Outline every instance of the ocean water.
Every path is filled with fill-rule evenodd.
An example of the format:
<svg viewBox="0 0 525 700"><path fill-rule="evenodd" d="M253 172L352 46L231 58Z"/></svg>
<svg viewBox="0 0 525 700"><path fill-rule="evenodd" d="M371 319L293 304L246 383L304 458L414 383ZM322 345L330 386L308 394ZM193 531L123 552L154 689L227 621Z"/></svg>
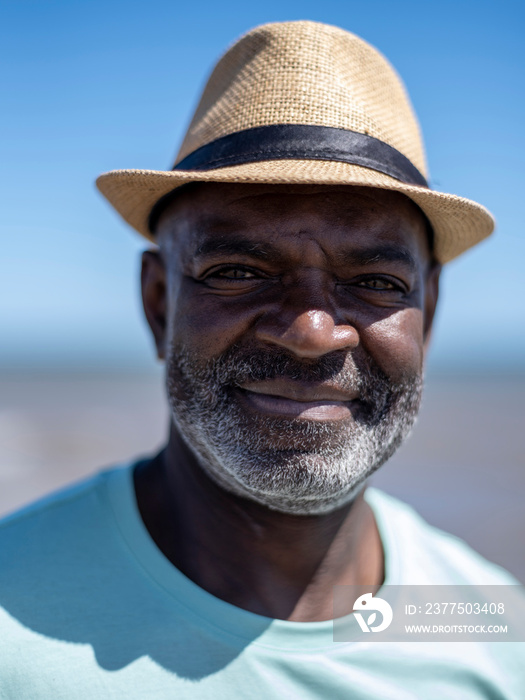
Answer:
<svg viewBox="0 0 525 700"><path fill-rule="evenodd" d="M525 582L525 376L486 376L432 376L427 384L422 410L413 434L390 461L371 479L371 483L410 503L430 522L463 538L487 558L501 564ZM5 514L47 493L94 473L102 468L153 453L161 446L167 433L168 417L160 374L57 374L0 375L0 515Z"/></svg>

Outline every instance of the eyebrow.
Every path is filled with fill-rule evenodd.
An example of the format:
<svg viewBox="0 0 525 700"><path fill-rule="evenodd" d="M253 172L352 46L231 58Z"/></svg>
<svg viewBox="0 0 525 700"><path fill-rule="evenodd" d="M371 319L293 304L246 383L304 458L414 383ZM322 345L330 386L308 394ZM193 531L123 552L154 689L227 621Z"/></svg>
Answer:
<svg viewBox="0 0 525 700"><path fill-rule="evenodd" d="M401 246L389 245L384 245L367 248L355 248L348 250L339 252L337 255L339 262L346 265L365 266L387 262L400 263L404 265L414 272L416 271L418 266L415 258L410 251Z"/></svg>
<svg viewBox="0 0 525 700"><path fill-rule="evenodd" d="M219 236L208 239L198 246L194 254L195 258L204 257L210 255L246 255L260 259L274 258L281 258L282 254L277 247L270 243L261 243L239 238L224 238Z"/></svg>
<svg viewBox="0 0 525 700"><path fill-rule="evenodd" d="M218 236L206 240L197 248L194 254L195 258L213 255L227 256L232 255L245 255L259 259L285 260L285 257L278 247L268 242L259 242L251 241L241 238L226 238ZM374 246L367 248L353 248L337 252L335 258L340 265L364 267L379 263L401 263L413 272L417 271L417 262L411 252L402 246L388 245Z"/></svg>

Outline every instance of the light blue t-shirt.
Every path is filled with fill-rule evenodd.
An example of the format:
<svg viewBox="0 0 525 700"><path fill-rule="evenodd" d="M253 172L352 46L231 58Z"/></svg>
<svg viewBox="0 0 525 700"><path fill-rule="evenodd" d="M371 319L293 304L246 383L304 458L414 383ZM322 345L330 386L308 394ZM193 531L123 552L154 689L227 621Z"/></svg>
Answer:
<svg viewBox="0 0 525 700"><path fill-rule="evenodd" d="M467 700L483 698L523 700L525 696L524 644L334 642L332 621L301 623L264 618L219 600L190 581L165 558L150 537L140 517L133 488L132 469L128 467L113 469L14 514L0 524L0 700L138 700L197 699L396 700ZM386 584L500 584L517 583L508 573L487 562L460 541L427 525L406 505L372 488L366 497L375 514L385 552Z"/></svg>

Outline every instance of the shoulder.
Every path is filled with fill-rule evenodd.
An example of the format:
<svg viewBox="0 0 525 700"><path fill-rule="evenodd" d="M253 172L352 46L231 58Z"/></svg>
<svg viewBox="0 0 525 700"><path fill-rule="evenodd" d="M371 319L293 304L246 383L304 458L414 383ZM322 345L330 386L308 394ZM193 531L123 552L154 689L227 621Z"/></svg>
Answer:
<svg viewBox="0 0 525 700"><path fill-rule="evenodd" d="M52 494L0 520L0 581L7 586L38 573L39 569L48 568L52 565L60 569L61 563L73 557L82 550L90 550L106 537L110 506L106 494L106 484L113 474L122 470L122 468L114 468L102 472L81 482Z"/></svg>
<svg viewBox="0 0 525 700"><path fill-rule="evenodd" d="M36 501L0 519L0 540L6 541L18 533L42 524L48 521L62 518L74 511L83 503L96 497L105 475L105 471L96 475L55 492Z"/></svg>
<svg viewBox="0 0 525 700"><path fill-rule="evenodd" d="M388 569L389 560L396 572L395 579L401 578L404 584L454 584L477 585L511 585L519 583L511 574L501 567L487 560L475 551L463 540L428 524L412 507L393 497L375 488L368 488L365 497L373 510L384 547L386 563Z"/></svg>
<svg viewBox="0 0 525 700"><path fill-rule="evenodd" d="M121 467L103 472L40 500L0 520L0 612L8 613L15 620L32 620L41 615L57 615L67 597L76 595L79 600L85 600L97 579L102 576L113 556L116 546L120 541L108 493L110 481L125 471Z"/></svg>

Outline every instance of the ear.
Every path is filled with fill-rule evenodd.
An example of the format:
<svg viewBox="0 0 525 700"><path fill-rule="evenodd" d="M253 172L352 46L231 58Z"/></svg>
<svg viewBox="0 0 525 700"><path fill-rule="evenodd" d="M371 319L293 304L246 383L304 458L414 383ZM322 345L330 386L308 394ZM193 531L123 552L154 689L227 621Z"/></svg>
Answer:
<svg viewBox="0 0 525 700"><path fill-rule="evenodd" d="M159 359L165 359L167 293L166 272L160 253L154 250L144 251L142 256L141 285L143 306L147 320L153 334Z"/></svg>
<svg viewBox="0 0 525 700"><path fill-rule="evenodd" d="M439 293L439 282L442 266L436 262L432 262L429 267L426 278L425 289L424 314L423 322L424 322L423 332L424 336L424 352L427 353L430 340L433 321L435 314Z"/></svg>

